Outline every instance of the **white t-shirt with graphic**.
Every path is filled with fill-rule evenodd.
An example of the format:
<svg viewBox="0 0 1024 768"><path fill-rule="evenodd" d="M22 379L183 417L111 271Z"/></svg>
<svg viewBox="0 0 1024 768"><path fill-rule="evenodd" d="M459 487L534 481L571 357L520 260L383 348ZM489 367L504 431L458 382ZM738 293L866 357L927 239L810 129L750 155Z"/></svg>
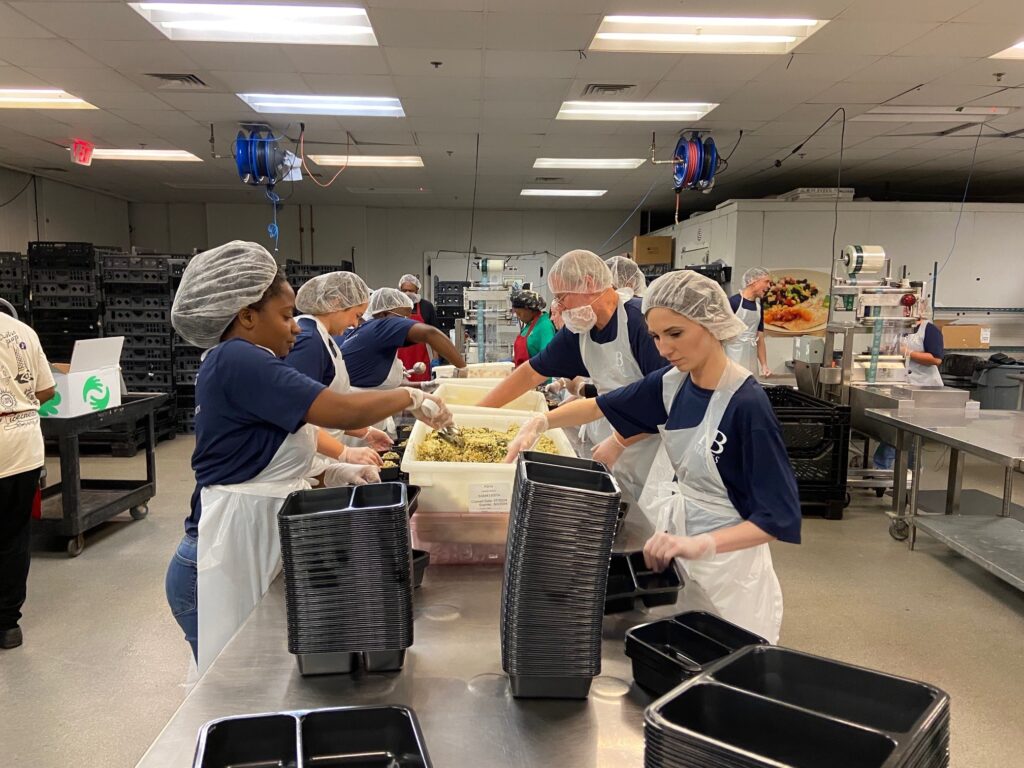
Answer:
<svg viewBox="0 0 1024 768"><path fill-rule="evenodd" d="M54 386L54 379L36 333L28 325L0 312L0 479L41 467L44 462L44 444L39 422L38 410L40 405L34 393Z"/></svg>

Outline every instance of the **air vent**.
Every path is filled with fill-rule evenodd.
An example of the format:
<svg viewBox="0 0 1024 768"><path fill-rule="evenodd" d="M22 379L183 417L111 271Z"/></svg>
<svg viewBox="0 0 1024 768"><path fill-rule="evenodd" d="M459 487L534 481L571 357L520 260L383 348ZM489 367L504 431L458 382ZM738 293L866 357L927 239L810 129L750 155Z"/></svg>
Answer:
<svg viewBox="0 0 1024 768"><path fill-rule="evenodd" d="M619 84L597 83L592 83L585 86L582 92L582 96L587 97L619 97L627 94L637 87L635 84Z"/></svg>
<svg viewBox="0 0 1024 768"><path fill-rule="evenodd" d="M539 176L534 178L534 183L549 184L554 184L565 183L566 179L563 177Z"/></svg>
<svg viewBox="0 0 1024 768"><path fill-rule="evenodd" d="M146 73L148 76L161 81L157 88L161 90L209 90L209 86L200 78L196 74L182 73Z"/></svg>

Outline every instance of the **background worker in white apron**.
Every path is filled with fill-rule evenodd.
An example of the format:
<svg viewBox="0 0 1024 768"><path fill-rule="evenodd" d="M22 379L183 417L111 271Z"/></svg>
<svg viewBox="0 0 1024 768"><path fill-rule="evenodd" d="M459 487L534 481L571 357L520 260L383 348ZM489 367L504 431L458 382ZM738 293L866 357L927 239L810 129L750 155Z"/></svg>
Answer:
<svg viewBox="0 0 1024 768"><path fill-rule="evenodd" d="M296 318L301 332L285 361L301 373L325 385L340 395L351 391L348 373L339 347L333 338L358 325L367 308L371 291L356 273L339 271L318 276L305 283L296 294L295 302L297 310L303 314ZM361 464L380 464L379 450L385 450L393 444L386 433L372 426L362 430L346 431L324 430L339 441L334 456L339 461ZM367 447L346 446L340 442L347 436L365 441ZM325 452L321 444L320 451Z"/></svg>
<svg viewBox="0 0 1024 768"><path fill-rule="evenodd" d="M659 441L676 479L658 484L650 515L656 519L655 532L643 549L648 566L660 572L676 557L721 616L775 643L779 636L783 603L768 544L772 540L800 543L801 516L797 488L778 424L765 393L750 373L728 359L722 344L743 330L719 284L690 270L667 274L652 283L642 303L648 326L659 350L672 364L635 383L592 400L576 401L528 421L510 448L509 461L547 429L577 425L596 418L607 418L615 428L614 439L623 445Z"/></svg>
<svg viewBox="0 0 1024 768"><path fill-rule="evenodd" d="M612 274L613 287L620 291L629 291L633 297L640 298L644 296L647 286L646 278L634 260L622 255L610 257L606 262Z"/></svg>
<svg viewBox="0 0 1024 768"><path fill-rule="evenodd" d="M183 538L169 565L165 584L169 605L192 648L200 672L204 672L252 611L273 580L280 563L276 515L288 493L309 488L316 451L316 428L357 429L409 407L418 418L438 427L451 423L451 415L440 401L414 389L402 388L389 392L338 394L318 381L308 378L283 362L300 331L294 319L294 294L272 256L259 244L234 241L192 258L185 271L172 308L172 325L187 342L206 350L196 382L196 446L191 463L197 479ZM364 483L377 477L376 467L335 462L316 472L325 486ZM423 409L428 398L438 406L429 413Z"/></svg>
<svg viewBox="0 0 1024 768"><path fill-rule="evenodd" d="M500 407L551 378L573 379L579 377L589 378L601 395L636 381L666 365L648 334L639 299L620 296L613 287L611 271L602 259L590 251L576 250L564 254L548 272L548 286L554 297L552 312L560 314L564 326L545 349L520 366L478 404L484 407ZM638 502L658 446L655 440L624 451L611 438L611 428L606 419L587 424L586 437L592 448L592 458L609 465L616 464L615 473L628 502Z"/></svg>
<svg viewBox="0 0 1024 768"><path fill-rule="evenodd" d="M771 372L767 364L762 299L771 284L771 274L760 266L746 270L742 277L742 290L728 299L736 316L744 325L744 330L726 345L727 354L734 361L755 375L770 376Z"/></svg>

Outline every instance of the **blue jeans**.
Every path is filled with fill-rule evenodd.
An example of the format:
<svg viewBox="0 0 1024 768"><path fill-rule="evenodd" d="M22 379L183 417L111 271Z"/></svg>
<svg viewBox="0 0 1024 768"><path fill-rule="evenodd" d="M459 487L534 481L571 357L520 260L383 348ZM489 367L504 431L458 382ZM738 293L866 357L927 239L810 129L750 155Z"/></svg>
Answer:
<svg viewBox="0 0 1024 768"><path fill-rule="evenodd" d="M885 443L879 443L873 455L873 466L877 469L886 469L891 470L894 466L896 454L896 450L895 446ZM908 451L908 469L912 468L914 463L914 451L912 445Z"/></svg>
<svg viewBox="0 0 1024 768"><path fill-rule="evenodd" d="M197 660L198 615L197 606L197 538L185 534L180 542L169 564L165 580L165 591L172 614L184 633L185 638L191 647L193 655Z"/></svg>

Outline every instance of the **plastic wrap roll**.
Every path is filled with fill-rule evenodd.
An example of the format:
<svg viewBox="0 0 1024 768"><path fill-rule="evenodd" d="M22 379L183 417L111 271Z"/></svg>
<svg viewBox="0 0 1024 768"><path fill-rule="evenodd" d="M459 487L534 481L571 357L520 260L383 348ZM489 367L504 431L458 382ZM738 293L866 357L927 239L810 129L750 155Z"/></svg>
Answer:
<svg viewBox="0 0 1024 768"><path fill-rule="evenodd" d="M843 248L842 259L847 268L847 272L851 275L870 275L882 273L885 267L885 252L881 246L869 245L848 245Z"/></svg>

